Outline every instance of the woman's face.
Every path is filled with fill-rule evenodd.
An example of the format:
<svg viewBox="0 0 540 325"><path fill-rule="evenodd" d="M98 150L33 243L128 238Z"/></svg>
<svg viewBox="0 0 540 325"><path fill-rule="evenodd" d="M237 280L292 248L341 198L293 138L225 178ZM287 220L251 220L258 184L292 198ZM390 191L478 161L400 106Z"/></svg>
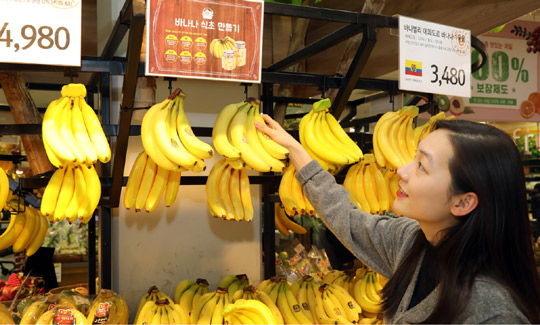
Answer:
<svg viewBox="0 0 540 325"><path fill-rule="evenodd" d="M397 172L401 178L396 200L394 202L394 209L401 215L417 220L429 239L429 233L435 234L440 230L455 224L457 220L452 216L450 209L451 203L449 190L451 182L451 177L448 164L453 155L453 148L449 139L449 130L436 130L420 142L415 159L406 165L399 168Z"/></svg>

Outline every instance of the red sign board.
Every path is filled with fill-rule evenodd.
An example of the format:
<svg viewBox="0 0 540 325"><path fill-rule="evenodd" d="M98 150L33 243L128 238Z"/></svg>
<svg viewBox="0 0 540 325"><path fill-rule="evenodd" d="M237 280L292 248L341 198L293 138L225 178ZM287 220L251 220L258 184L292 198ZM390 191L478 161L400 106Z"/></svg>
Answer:
<svg viewBox="0 0 540 325"><path fill-rule="evenodd" d="M262 51L263 0L148 0L147 4L146 51L146 75L226 80L240 82L260 82Z"/></svg>

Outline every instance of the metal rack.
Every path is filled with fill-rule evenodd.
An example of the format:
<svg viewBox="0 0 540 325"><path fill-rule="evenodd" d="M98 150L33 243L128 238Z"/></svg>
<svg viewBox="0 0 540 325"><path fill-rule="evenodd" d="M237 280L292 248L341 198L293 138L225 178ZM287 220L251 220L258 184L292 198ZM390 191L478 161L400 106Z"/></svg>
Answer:
<svg viewBox="0 0 540 325"><path fill-rule="evenodd" d="M107 136L115 137L112 170L101 165L102 198L99 204L100 216L100 249L100 277L101 287L110 289L112 285L111 263L112 255L112 209L119 206L121 190L128 180L123 175L129 136L140 135L140 126L131 125L135 91L137 78L144 75L144 65L139 62L145 19L145 0L126 0L103 51L99 57L82 57L81 68L35 65L5 64L0 63L0 70L39 71L63 72L67 74L82 72L93 73L87 86L89 100L93 100L93 95L99 92L101 100L100 104L103 127ZM273 84L313 85L321 87L340 89L330 111L337 117L341 115L346 105L357 106L360 102L348 102L353 89L360 89L384 91L388 95L392 96L399 93L397 81L359 77L377 40L376 28L398 28L398 18L386 16L358 13L354 12L267 2L264 7L264 13L270 15L280 15L346 23L347 25L262 70L262 92L263 112L272 115L274 102L301 102L306 99L277 97L273 95ZM357 34L363 33L362 41L345 76L337 76L317 74L285 72L279 71L290 65ZM274 261L275 246L274 231L274 218L265 217L263 225L263 257L265 278L275 274ZM123 94L118 125L110 125L110 75L124 75ZM274 190L281 176L270 173L259 176L250 176L250 184L262 184L263 203L275 202L279 200ZM41 134L41 124L33 125L0 125L0 135ZM89 240L92 244L89 253L89 286L91 293L95 287L95 266L96 254L93 243L95 239L94 226L90 224ZM30 189L46 186L49 177L39 176L21 180L21 188ZM473 64L473 71L480 68L486 61L485 45L476 38L472 36L472 46L480 52L482 59ZM181 185L195 185L205 184L206 176L191 176L181 178ZM126 58L114 58L113 56L127 32L128 45ZM61 85L41 84L31 84L27 86L32 89L60 90ZM192 127L196 136L211 136L211 128ZM264 216L273 216L273 204L264 204ZM417 94L428 97L430 94Z"/></svg>

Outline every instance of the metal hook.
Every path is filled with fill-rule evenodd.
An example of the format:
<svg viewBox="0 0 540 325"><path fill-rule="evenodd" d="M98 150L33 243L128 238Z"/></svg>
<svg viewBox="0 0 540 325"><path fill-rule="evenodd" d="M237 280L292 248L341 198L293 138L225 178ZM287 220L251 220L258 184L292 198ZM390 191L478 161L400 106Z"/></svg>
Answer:
<svg viewBox="0 0 540 325"><path fill-rule="evenodd" d="M321 88L321 98L324 99L326 98L326 77L323 77L323 84Z"/></svg>
<svg viewBox="0 0 540 325"><path fill-rule="evenodd" d="M244 86L244 90L245 98L247 99L249 97L248 94L248 87L252 85L251 83L242 83L239 85Z"/></svg>
<svg viewBox="0 0 540 325"><path fill-rule="evenodd" d="M392 93L390 96L390 102L392 105L392 111L395 111L395 107L394 103L395 104L394 96Z"/></svg>
<svg viewBox="0 0 540 325"><path fill-rule="evenodd" d="M168 84L169 94L170 96L172 93L172 79L170 79L168 80L169 86Z"/></svg>

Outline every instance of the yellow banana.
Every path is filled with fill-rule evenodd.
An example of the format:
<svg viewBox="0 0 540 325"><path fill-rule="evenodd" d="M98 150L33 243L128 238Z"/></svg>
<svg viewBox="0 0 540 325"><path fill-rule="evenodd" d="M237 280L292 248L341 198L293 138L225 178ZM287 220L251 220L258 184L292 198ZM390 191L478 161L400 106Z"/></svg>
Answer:
<svg viewBox="0 0 540 325"><path fill-rule="evenodd" d="M174 106L174 111L173 115L176 116L176 121L177 131L181 140L184 145L190 152L196 156L201 159L210 159L213 155L213 151L212 147L208 144L202 141L196 137L192 130L188 119L185 113L184 108L184 102L185 94L181 93L179 96L178 104Z"/></svg>
<svg viewBox="0 0 540 325"><path fill-rule="evenodd" d="M374 182L377 192L377 197L379 205L380 211L382 214L389 210L390 204L390 199L388 195L388 186L381 171L380 171L373 162L368 166L371 170L372 178Z"/></svg>
<svg viewBox="0 0 540 325"><path fill-rule="evenodd" d="M253 220L254 213L251 195L249 178L245 170L241 169L243 170L239 170L240 186L240 193L242 202L244 219L245 221L250 222Z"/></svg>
<svg viewBox="0 0 540 325"><path fill-rule="evenodd" d="M54 212L61 187L63 180L65 171L69 168L65 168L61 169L57 169L52 176L47 185L43 194L40 209L42 214L48 217L54 214Z"/></svg>
<svg viewBox="0 0 540 325"><path fill-rule="evenodd" d="M258 130L257 129L257 134L261 143L266 151L271 154L274 158L282 160L287 159L289 155L289 150L284 147L280 145L269 137L269 136ZM265 124L264 119L259 115L257 110L253 119L263 125Z"/></svg>
<svg viewBox="0 0 540 325"><path fill-rule="evenodd" d="M296 296L297 300L300 306L300 308L305 317L309 319L311 323L316 323L312 313L311 310L314 306L310 306L307 295L308 290L308 286L307 282L303 281L302 282L296 294Z"/></svg>
<svg viewBox="0 0 540 325"><path fill-rule="evenodd" d="M70 224L76 221L79 216L78 212L88 194L87 193L87 186L82 170L83 169L88 167L82 165L73 169L74 177L74 189L73 194L65 213L66 218Z"/></svg>
<svg viewBox="0 0 540 325"><path fill-rule="evenodd" d="M219 185L219 194L224 205L227 215L226 220L240 220L239 216L237 216L234 207L230 193L230 186L231 170L233 170L228 164L223 171L220 176Z"/></svg>
<svg viewBox="0 0 540 325"><path fill-rule="evenodd" d="M70 100L68 97L63 97L50 103L47 108L43 118L42 131L42 136L49 145L49 148L54 152L56 156L63 161L70 162L76 162L76 157L64 141L61 132L61 128L60 128L62 117L61 113Z"/></svg>
<svg viewBox="0 0 540 325"><path fill-rule="evenodd" d="M261 290L257 290L255 294L256 299L257 299L266 305L270 310L274 316L275 319L277 324L283 324L284 322L282 315L278 308L267 293Z"/></svg>
<svg viewBox="0 0 540 325"><path fill-rule="evenodd" d="M359 317L362 312L361 308L351 295L350 295L348 291L342 287L336 285L330 284L328 288L331 294L333 294L341 305L347 319L351 322L356 323L359 321Z"/></svg>
<svg viewBox="0 0 540 325"><path fill-rule="evenodd" d="M333 299L333 296L329 295L329 291L326 287L322 292L322 305L325 312L329 318L336 318L340 324L350 323L346 318L339 303Z"/></svg>
<svg viewBox="0 0 540 325"><path fill-rule="evenodd" d="M241 171L229 167L231 174L229 188L229 194L232 202L236 217L237 222L245 219L244 213L244 209L241 195L240 182L240 175Z"/></svg>
<svg viewBox="0 0 540 325"><path fill-rule="evenodd" d="M158 166L157 169L156 175L149 193L145 203L146 212L150 212L154 210L161 199L165 190L167 183L169 171Z"/></svg>
<svg viewBox="0 0 540 325"><path fill-rule="evenodd" d="M321 139L327 143L330 148L335 149L336 154L344 156L348 158L350 164L359 161L361 157L360 153L353 147L352 148L347 145L340 140L331 129L325 116L332 115L326 111L322 111L318 113L317 125ZM341 126L338 127L341 129Z"/></svg>
<svg viewBox="0 0 540 325"><path fill-rule="evenodd" d="M3 168L0 168L0 211L5 205L10 191L9 184L9 180Z"/></svg>
<svg viewBox="0 0 540 325"><path fill-rule="evenodd" d="M376 189L374 186L374 181L368 165L364 165L364 168L362 168L363 175L364 191L367 200L369 204L371 213L375 213L375 214L380 212L380 205L376 195Z"/></svg>
<svg viewBox="0 0 540 325"><path fill-rule="evenodd" d="M55 152L51 148L47 141L47 139L42 137L43 142L46 153L48 158L52 165L56 167L57 168L62 168L66 165L66 161L63 160L57 156Z"/></svg>
<svg viewBox="0 0 540 325"><path fill-rule="evenodd" d="M327 123L330 129L334 134L350 151L355 152L359 159L363 157L363 152L358 146L349 136L343 129L339 123L333 115L326 111L325 118Z"/></svg>
<svg viewBox="0 0 540 325"><path fill-rule="evenodd" d="M299 138L300 142L306 151L307 151L311 158L317 160L323 169L328 170L330 169L330 166L328 162L327 162L323 159L315 154L308 146L306 142L306 127L310 122L310 121L314 114L312 109L307 114L303 116L299 124Z"/></svg>
<svg viewBox="0 0 540 325"><path fill-rule="evenodd" d="M135 203L138 190L141 183L142 178L145 168L148 156L144 150L137 156L134 162L129 174L125 190L124 197L124 205L126 209L130 209Z"/></svg>
<svg viewBox="0 0 540 325"><path fill-rule="evenodd" d="M84 177L88 188L86 193L89 193L88 197L88 201L87 205L86 210L79 210L79 217L83 224L88 222L93 216L93 214L97 207L99 203L101 196L101 182L94 165L89 166L91 167L81 166Z"/></svg>
<svg viewBox="0 0 540 325"><path fill-rule="evenodd" d="M313 113L311 118L306 122L304 133L304 138L306 146L319 157L326 161L334 164L343 165L351 163L347 157L339 153L335 148L331 147L325 139L321 136L320 131L320 118L322 117L321 113Z"/></svg>
<svg viewBox="0 0 540 325"><path fill-rule="evenodd" d="M295 315L288 302L284 287L284 286L289 285L286 283L281 283L277 285L279 286L278 293L277 301L276 305L277 305L282 315L284 320L284 324L300 324L301 322L295 316Z"/></svg>
<svg viewBox="0 0 540 325"><path fill-rule="evenodd" d="M34 254L41 246L46 235L47 235L49 224L48 219L39 213L39 211L35 211L38 216L39 223L40 223L37 234L35 235L30 243L26 249L26 256L30 256Z"/></svg>
<svg viewBox="0 0 540 325"><path fill-rule="evenodd" d="M80 104L85 125L91 140L97 153L98 158L100 162L105 163L109 162L111 158L111 152L110 147L102 127L101 123L93 109L89 106L83 98L81 98Z"/></svg>
<svg viewBox="0 0 540 325"><path fill-rule="evenodd" d="M236 114L239 108L249 104L243 101L242 102L230 104L226 105L220 112L217 117L214 124L212 134L213 143L215 148L218 153L227 158L233 159L240 158L241 154L240 150L233 145L230 141L228 137L228 128L232 120Z"/></svg>
<svg viewBox="0 0 540 325"><path fill-rule="evenodd" d="M31 236L34 231L36 226L39 226L39 221L36 216L28 206L26 210L23 214L25 217L25 221L22 229L20 233L13 244L13 252L16 253L23 251L27 246L31 237Z"/></svg>
<svg viewBox="0 0 540 325"><path fill-rule="evenodd" d="M307 229L298 224L287 217L287 216L284 209L279 203L275 203L275 212L283 225L288 229L298 234L303 234L307 233Z"/></svg>
<svg viewBox="0 0 540 325"><path fill-rule="evenodd" d="M154 182L155 176L157 172L158 167L151 157L147 161L146 165L141 182L137 195L135 205L135 211L137 212L145 208L147 199L150 191Z"/></svg>
<svg viewBox="0 0 540 325"><path fill-rule="evenodd" d="M202 295L194 306L190 316L189 316L191 320L191 324L197 324L199 320L199 317L204 306L211 300L216 297L216 293L217 292L213 291Z"/></svg>
<svg viewBox="0 0 540 325"><path fill-rule="evenodd" d="M209 206L215 217L226 218L227 212L225 208L225 204L220 195L219 188L219 183L221 176L226 166L226 162L224 158L216 162L212 168L208 176L205 189L206 189L207 199Z"/></svg>
<svg viewBox="0 0 540 325"><path fill-rule="evenodd" d="M174 202L176 199L180 184L181 176L181 172L179 171L169 171L168 178L165 195L165 199L166 207L170 207Z"/></svg>
<svg viewBox="0 0 540 325"><path fill-rule="evenodd" d="M394 151L391 141L394 141L390 137L390 131L393 125L400 118L400 114L398 110L398 112L389 112L385 114L377 124L381 123L378 128L377 137L377 143L380 150L385 160L393 169L397 169L402 166L403 163L398 155ZM383 119L383 117L388 114L388 117Z"/></svg>
<svg viewBox="0 0 540 325"><path fill-rule="evenodd" d="M293 166L293 173L291 177L290 183L291 187L290 193L292 194L292 198L295 204L296 210L300 215L304 215L306 212L306 208L305 201L302 188L299 182L296 178L295 175L296 175L296 171ZM288 168L291 168L292 164L290 164Z"/></svg>
<svg viewBox="0 0 540 325"><path fill-rule="evenodd" d="M72 116L71 127L73 131L74 137L79 147L83 151L85 158L85 162L88 164L93 164L97 162L98 157L97 152L90 138L85 124L84 119L81 108L81 102L82 98L78 97L74 97L71 118Z"/></svg>
<svg viewBox="0 0 540 325"><path fill-rule="evenodd" d="M82 163L86 161L85 155L81 148L75 139L74 134L72 127L72 113L73 99L70 99L67 105L59 112L62 116L61 120L60 133L65 143L74 155L76 159L76 163Z"/></svg>
<svg viewBox="0 0 540 325"><path fill-rule="evenodd" d="M194 321L194 317L191 318L191 323L194 324L210 324L212 318L213 312L216 308L219 299L223 299L223 295L216 292L214 292L214 296L213 294L210 299L203 305L199 313L198 319Z"/></svg>
<svg viewBox="0 0 540 325"><path fill-rule="evenodd" d="M293 196L292 191L292 184L295 170L293 165L289 164L284 172L278 189L278 193L281 201L285 209L289 215L294 216L297 211L296 203Z"/></svg>
<svg viewBox="0 0 540 325"><path fill-rule="evenodd" d="M58 197L53 217L56 222L62 221L65 217L66 210L70 203L73 196L75 186L74 181L74 169L71 167L65 167L66 171L64 176Z"/></svg>
<svg viewBox="0 0 540 325"><path fill-rule="evenodd" d="M366 193L365 187L364 176L366 165L364 164L360 164L355 171L352 184L353 184L354 191L363 211L367 212L371 212L372 208L367 198Z"/></svg>

